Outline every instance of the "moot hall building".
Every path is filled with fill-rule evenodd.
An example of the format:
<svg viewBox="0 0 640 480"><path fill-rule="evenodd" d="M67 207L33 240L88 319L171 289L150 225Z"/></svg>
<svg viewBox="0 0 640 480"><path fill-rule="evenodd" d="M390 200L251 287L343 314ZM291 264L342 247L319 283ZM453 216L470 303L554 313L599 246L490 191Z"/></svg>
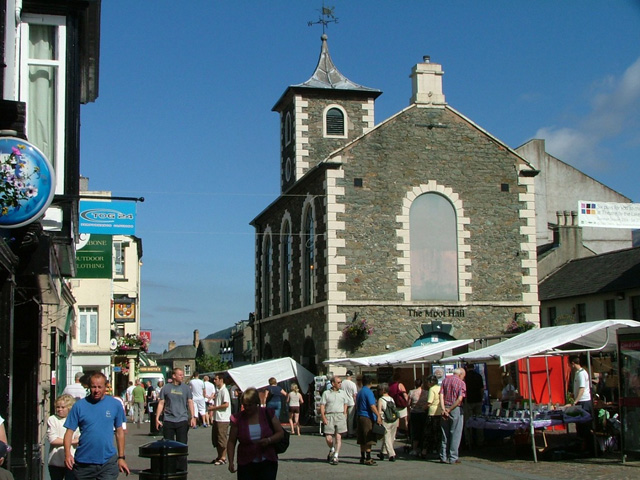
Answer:
<svg viewBox="0 0 640 480"><path fill-rule="evenodd" d="M409 347L420 342L456 338L477 338L501 334L514 318L539 323L536 221L534 186L539 170L525 158L446 103L442 88L443 68L426 58L411 70L411 104L381 123L374 123L375 100L383 92L354 83L339 72L330 55L325 34L316 71L308 81L288 87L272 109L280 114L280 168L281 194L251 221L256 233L256 298L254 328L255 360L291 356L315 373L324 359L374 354ZM355 319L373 329L364 342L344 343L341 331ZM431 331L439 322L448 327L443 330Z"/></svg>

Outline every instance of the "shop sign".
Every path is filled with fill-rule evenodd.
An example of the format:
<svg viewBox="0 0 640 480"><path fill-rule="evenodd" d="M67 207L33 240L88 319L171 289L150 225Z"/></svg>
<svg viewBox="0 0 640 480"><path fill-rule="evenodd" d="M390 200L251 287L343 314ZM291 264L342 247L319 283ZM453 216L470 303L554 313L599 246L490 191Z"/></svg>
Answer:
<svg viewBox="0 0 640 480"><path fill-rule="evenodd" d="M93 233L114 235L118 234L127 235L135 235L136 205L134 202L121 201L94 201L80 200L79 227L80 233Z"/></svg>
<svg viewBox="0 0 640 480"><path fill-rule="evenodd" d="M11 137L0 137L0 228L17 228L32 223L41 217L52 202L55 192L55 175L51 163L37 147L22 139Z"/></svg>
<svg viewBox="0 0 640 480"><path fill-rule="evenodd" d="M80 242L76 244L76 254L77 278L112 278L112 237L109 235L100 235L80 234Z"/></svg>
<svg viewBox="0 0 640 480"><path fill-rule="evenodd" d="M136 305L134 299L124 298L114 300L114 320L119 323L130 323L135 322L136 317L135 310Z"/></svg>

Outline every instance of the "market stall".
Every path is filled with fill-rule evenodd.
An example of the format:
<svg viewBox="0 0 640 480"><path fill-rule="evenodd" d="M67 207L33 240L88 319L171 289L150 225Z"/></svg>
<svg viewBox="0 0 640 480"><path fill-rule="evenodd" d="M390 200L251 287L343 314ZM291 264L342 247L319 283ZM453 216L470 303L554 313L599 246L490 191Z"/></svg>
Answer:
<svg viewBox="0 0 640 480"><path fill-rule="evenodd" d="M549 408L536 408L531 396L532 388L530 358L575 353L587 353L589 377L592 378L591 369L591 352L613 352L617 347L616 332L618 328L640 326L640 322L629 320L603 320L599 321L530 330L519 335L485 348L441 359L443 363L466 363L497 362L502 366L521 360L526 361L528 399L526 412L518 409L517 413L509 412L499 412L503 417L511 419L514 414L520 417L517 422L529 426L534 460L537 461L536 446L533 440L536 426L536 420L543 420L543 416L549 414ZM500 423L500 415L492 415L490 420L495 423ZM581 415L575 418L576 422L592 420Z"/></svg>
<svg viewBox="0 0 640 480"><path fill-rule="evenodd" d="M439 361L444 356L451 353L455 349L473 343L474 339L462 339L426 344L408 348L373 356L369 356L345 358L327 360L323 362L326 365L337 365L345 367L403 366L419 363Z"/></svg>
<svg viewBox="0 0 640 480"><path fill-rule="evenodd" d="M296 378L301 391L306 394L310 385L314 382L314 375L309 371L290 357L277 359L271 360L230 369L227 372L237 385L241 392L252 386L259 389L268 385L269 378L274 377L279 382L291 379Z"/></svg>

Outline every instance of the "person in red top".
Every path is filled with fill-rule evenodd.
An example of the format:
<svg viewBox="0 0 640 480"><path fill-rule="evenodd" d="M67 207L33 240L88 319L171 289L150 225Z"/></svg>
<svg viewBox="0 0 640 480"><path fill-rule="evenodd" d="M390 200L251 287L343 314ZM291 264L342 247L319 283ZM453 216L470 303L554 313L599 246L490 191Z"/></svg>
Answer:
<svg viewBox="0 0 640 480"><path fill-rule="evenodd" d="M462 368L456 368L452 375L445 378L442 383L440 393L440 404L443 412L441 421L442 437L440 456L440 463L446 463L457 464L461 463L458 457L458 451L462 435L463 423L462 403L466 395L466 386L464 380L466 371Z"/></svg>
<svg viewBox="0 0 640 480"><path fill-rule="evenodd" d="M244 409L231 417L231 427L227 444L228 468L231 473L237 472L237 480L276 480L278 465L278 458L273 446L282 439L284 433L279 421L274 415L271 409L261 408L259 394L255 388L249 388L242 394L241 403ZM237 468L235 460L235 451L236 443L239 443L237 453Z"/></svg>

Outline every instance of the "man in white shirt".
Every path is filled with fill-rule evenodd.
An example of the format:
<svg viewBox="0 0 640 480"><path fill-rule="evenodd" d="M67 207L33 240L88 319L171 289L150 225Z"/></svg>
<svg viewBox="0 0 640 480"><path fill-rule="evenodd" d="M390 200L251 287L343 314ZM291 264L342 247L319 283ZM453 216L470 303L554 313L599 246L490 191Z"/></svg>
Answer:
<svg viewBox="0 0 640 480"><path fill-rule="evenodd" d="M135 387L134 383L131 381L129 381L129 385L125 393L126 410L131 420L133 421L133 406L134 404L133 391Z"/></svg>
<svg viewBox="0 0 640 480"><path fill-rule="evenodd" d="M214 384L210 380L210 378L207 374L203 376L204 391L205 405L207 412L207 420L209 425L213 425L214 419L214 413L211 407L214 405L215 393L216 390Z"/></svg>
<svg viewBox="0 0 640 480"><path fill-rule="evenodd" d="M348 407L348 400L346 395L341 389L342 380L338 376L334 376L331 380L332 388L323 392L320 402L320 411L324 427L326 444L329 448L329 453L327 457L328 462L332 465L337 465L341 444L341 436L348 430L346 422Z"/></svg>
<svg viewBox="0 0 640 480"><path fill-rule="evenodd" d="M77 399L84 399L87 395L87 391L81 383L81 379L85 372L77 372L75 375L75 383L66 386L63 391L63 394L68 394Z"/></svg>
<svg viewBox="0 0 640 480"><path fill-rule="evenodd" d="M212 409L214 413L214 421L212 431L212 442L217 451L217 458L211 462L215 465L222 465L226 463L228 434L231 414L231 405L229 392L225 385L224 379L224 375L219 373L214 376L214 384L216 388L215 400Z"/></svg>
<svg viewBox="0 0 640 480"><path fill-rule="evenodd" d="M207 414L205 399L204 394L204 382L199 379L199 372L194 372L193 376L189 383L192 393L193 400L196 411L196 415L199 416L202 422L202 427L207 428L208 427Z"/></svg>
<svg viewBox="0 0 640 480"><path fill-rule="evenodd" d="M581 366L580 356L576 355L569 356L569 363L574 373L573 388L573 394L574 398L573 405L579 406L591 416L593 415L593 408L591 396L591 389L589 373ZM592 448L591 431L591 422L580 422L576 423L577 435L583 439L583 448L586 449Z"/></svg>
<svg viewBox="0 0 640 480"><path fill-rule="evenodd" d="M346 395L349 401L348 405L347 420L347 429L348 427L347 437L355 437L355 428L354 423L355 411L355 401L357 394L357 385L352 381L353 371L348 370L342 382L341 389Z"/></svg>

